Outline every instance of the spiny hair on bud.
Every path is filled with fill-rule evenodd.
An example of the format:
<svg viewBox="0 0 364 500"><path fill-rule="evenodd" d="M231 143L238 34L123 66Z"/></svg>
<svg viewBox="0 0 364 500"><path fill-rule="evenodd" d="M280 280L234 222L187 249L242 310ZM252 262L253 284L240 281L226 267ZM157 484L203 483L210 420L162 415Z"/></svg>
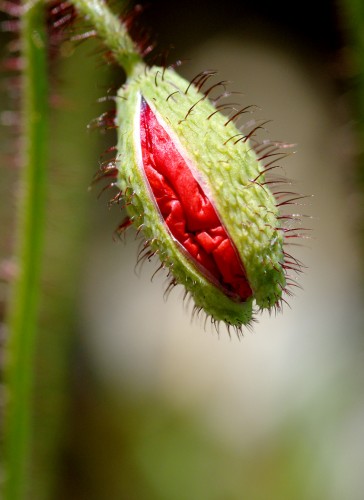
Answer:
<svg viewBox="0 0 364 500"><path fill-rule="evenodd" d="M116 111L115 107L109 110L104 112L100 115L91 121L88 125L88 129L101 129L102 131L106 131L112 129L117 128L115 121Z"/></svg>

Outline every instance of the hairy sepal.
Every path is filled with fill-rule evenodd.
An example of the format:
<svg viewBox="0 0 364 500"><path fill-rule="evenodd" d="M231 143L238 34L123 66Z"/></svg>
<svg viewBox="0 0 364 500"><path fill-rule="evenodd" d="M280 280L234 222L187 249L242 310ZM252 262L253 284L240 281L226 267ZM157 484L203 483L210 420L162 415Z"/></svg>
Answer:
<svg viewBox="0 0 364 500"><path fill-rule="evenodd" d="M170 69L153 67L149 69L142 68L138 75L128 80L118 93L116 122L118 129L119 174L118 183L122 192L132 192L127 209L136 227L143 227L143 231L153 250L158 252L160 258L170 269L175 278L191 293L197 306L202 308L214 318L235 325L248 324L251 319L253 299L260 308L271 308L279 302L285 285L283 266L283 234L280 227L275 198L264 183L263 165L258 162L256 155L248 140L230 140L240 133L232 121L228 123L226 116L218 113L207 97ZM188 162L193 173L211 200L222 223L234 245L244 266L253 297L243 302L229 296L215 283L205 277L171 235L155 204L141 167L140 137L139 132L141 98L146 101L157 117L168 130L169 135Z"/></svg>

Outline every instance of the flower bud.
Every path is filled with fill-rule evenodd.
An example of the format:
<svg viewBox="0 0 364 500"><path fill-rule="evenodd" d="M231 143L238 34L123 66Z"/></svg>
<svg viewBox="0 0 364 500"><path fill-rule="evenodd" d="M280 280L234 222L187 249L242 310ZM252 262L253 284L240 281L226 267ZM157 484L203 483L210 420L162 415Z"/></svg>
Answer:
<svg viewBox="0 0 364 500"><path fill-rule="evenodd" d="M116 122L118 129L118 186L127 199L127 212L136 227L142 230L152 253L157 253L163 264L173 277L172 283L182 284L192 296L197 308L201 308L216 322L222 321L237 327L251 322L254 303L260 308L271 308L279 305L286 282L284 269L283 234L276 200L265 180L265 167L258 159L248 135L243 135L232 120L218 111L208 97L208 92L202 93L198 84L190 84L171 69L154 67L142 70L118 91Z"/></svg>

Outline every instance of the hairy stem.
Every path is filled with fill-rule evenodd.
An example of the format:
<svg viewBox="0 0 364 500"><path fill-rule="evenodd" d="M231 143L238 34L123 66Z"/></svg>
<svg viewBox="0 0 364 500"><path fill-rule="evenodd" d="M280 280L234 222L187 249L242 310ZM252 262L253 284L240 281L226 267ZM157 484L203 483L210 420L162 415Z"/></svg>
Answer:
<svg viewBox="0 0 364 500"><path fill-rule="evenodd" d="M37 332L37 323L44 226L47 118L47 54L45 44L44 17L44 3L39 1L24 5L24 12L21 22L21 40L25 65L22 84L23 140L23 166L19 197L17 236L15 255L20 269L11 291L8 319L8 329L9 341L7 346L5 376L7 387L8 405L6 411L5 457L5 477L4 500L15 500L25 498L31 446L31 427L34 356Z"/></svg>
<svg viewBox="0 0 364 500"><path fill-rule="evenodd" d="M143 62L136 45L130 37L124 24L118 19L116 15L112 13L103 0L71 0L77 10L95 29L98 36L112 52L115 59L124 69L128 77L137 65Z"/></svg>

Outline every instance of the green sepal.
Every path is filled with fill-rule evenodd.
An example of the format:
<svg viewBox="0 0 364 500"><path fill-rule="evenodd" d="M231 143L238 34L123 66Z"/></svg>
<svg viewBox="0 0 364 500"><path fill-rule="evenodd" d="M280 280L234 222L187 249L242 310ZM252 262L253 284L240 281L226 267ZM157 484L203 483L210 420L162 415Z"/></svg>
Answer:
<svg viewBox="0 0 364 500"><path fill-rule="evenodd" d="M123 193L132 193L127 210L137 228L143 226L144 234L178 282L185 286L192 295L197 306L202 308L214 318L234 325L247 324L251 320L253 300L239 302L227 296L221 289L206 278L182 250L178 242L172 237L159 212L142 170L139 133L140 96L145 99L191 166L192 170L212 202L244 265L255 303L261 308L271 308L279 302L286 282L283 267L283 235L278 218L279 212L273 195L264 184L264 166L260 164L250 142L236 139L244 138L233 122L217 111L207 97L172 70L158 67L147 68L141 65L139 69L118 92L117 111L119 170L118 184Z"/></svg>

